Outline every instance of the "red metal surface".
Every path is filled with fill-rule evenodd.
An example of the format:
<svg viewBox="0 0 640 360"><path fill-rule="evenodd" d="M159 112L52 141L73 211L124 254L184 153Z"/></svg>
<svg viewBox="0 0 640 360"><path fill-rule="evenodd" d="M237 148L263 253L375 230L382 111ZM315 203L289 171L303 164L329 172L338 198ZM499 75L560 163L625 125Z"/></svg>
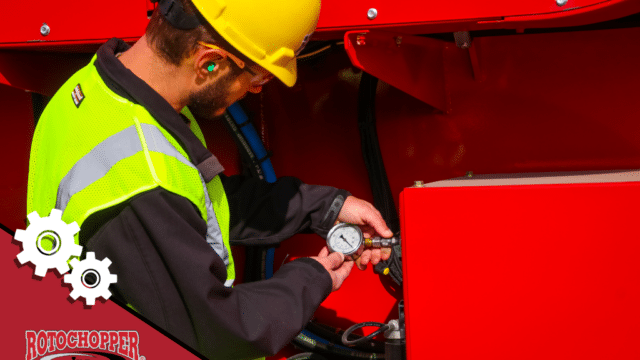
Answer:
<svg viewBox="0 0 640 360"><path fill-rule="evenodd" d="M345 31L357 29L388 28L407 34L451 32L465 30L498 29L517 29L549 27L577 26L615 19L640 12L640 3L634 0L569 0L566 5L559 7L554 0L539 1L535 0L506 2L462 0L451 6L446 2L404 0L392 2L379 0L351 1L323 0L320 19L315 39L341 39ZM4 14L29 14L29 16L6 16L0 27L0 48L52 48L64 44L84 43L99 44L112 37L134 41L142 35L148 20L147 13L154 8L149 0L119 0L105 3L76 0L66 0L62 2L40 1L26 2L8 2L3 9ZM378 16L372 20L367 19L368 8L377 8ZM40 28L45 22L52 30L46 37L40 33Z"/></svg>
<svg viewBox="0 0 640 360"><path fill-rule="evenodd" d="M403 0L390 1L378 0L370 0L368 1L329 1L323 2L322 14L331 14L322 18L319 27L324 28L365 27L390 24L447 21L459 21L467 19L496 19L512 16L555 13L560 13L608 2L608 0L569 0L565 6L558 6L555 0L498 2L489 0L477 1L457 1L453 7L451 3L444 1L425 1ZM370 8L377 9L377 18L369 19L367 15Z"/></svg>
<svg viewBox="0 0 640 360"><path fill-rule="evenodd" d="M17 88L31 91L50 96L76 71L87 64L90 60L93 54L89 53L69 53L47 52L23 51L4 51L0 50L0 84L5 84Z"/></svg>
<svg viewBox="0 0 640 360"><path fill-rule="evenodd" d="M34 128L33 114L31 104L31 95L23 91L0 84L0 152L2 156L0 183L0 223L12 230L24 227L26 215L26 195L30 146Z"/></svg>
<svg viewBox="0 0 640 360"><path fill-rule="evenodd" d="M403 253L408 359L604 359L637 359L640 355L637 340L640 335L640 311L637 305L640 299L640 265L637 260L640 244L636 229L637 219L636 203L640 200L640 182L633 183L561 185L495 186L446 188L407 188L402 192Z"/></svg>
<svg viewBox="0 0 640 360"><path fill-rule="evenodd" d="M4 19L0 24L0 46L5 47L9 46L13 47L18 44L29 44L40 46L45 44L66 41L80 41L103 42L112 37L128 38L141 36L148 21L147 14L147 0L114 0L107 3L103 2L76 0L67 0L63 1L8 1L3 4ZM41 33L40 28L45 22L50 28L50 33L44 37Z"/></svg>
<svg viewBox="0 0 640 360"><path fill-rule="evenodd" d="M640 2L633 0L622 0L569 2L560 9L554 0L534 1L518 1L510 3L491 1L457 1L453 7L449 2L421 1L408 0L391 2L378 0L379 1L351 1L347 2L331 1L324 1L316 38L321 39L340 39L345 31L371 29L386 29L404 34L427 34L474 30L503 29L526 29L577 26L617 19L640 12ZM377 8L379 16L373 20L368 20L367 15L368 8Z"/></svg>
<svg viewBox="0 0 640 360"><path fill-rule="evenodd" d="M441 40L408 35L400 35L396 33L377 30L370 31L347 32L344 37L344 45L351 62L357 67L397 88L442 111L447 111L448 100L446 96L443 57L443 52L446 42Z"/></svg>

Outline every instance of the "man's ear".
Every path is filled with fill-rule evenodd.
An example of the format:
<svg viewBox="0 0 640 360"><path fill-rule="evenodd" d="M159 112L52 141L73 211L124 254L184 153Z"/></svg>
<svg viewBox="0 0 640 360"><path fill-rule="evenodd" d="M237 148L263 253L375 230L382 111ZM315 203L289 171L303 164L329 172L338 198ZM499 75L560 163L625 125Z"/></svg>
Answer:
<svg viewBox="0 0 640 360"><path fill-rule="evenodd" d="M214 74L220 67L221 62L226 59L226 55L223 50L217 49L213 49L205 48L207 49L202 49L196 53L196 57L194 65L196 72L199 77L205 78L209 76L210 74Z"/></svg>

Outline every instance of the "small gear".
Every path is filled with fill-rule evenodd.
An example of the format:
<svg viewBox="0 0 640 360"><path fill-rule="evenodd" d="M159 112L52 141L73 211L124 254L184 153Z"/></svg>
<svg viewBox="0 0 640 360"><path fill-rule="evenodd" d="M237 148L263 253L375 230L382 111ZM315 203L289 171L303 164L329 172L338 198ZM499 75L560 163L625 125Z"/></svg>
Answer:
<svg viewBox="0 0 640 360"><path fill-rule="evenodd" d="M80 261L74 258L71 262L72 269L71 273L64 276L64 282L71 284L73 289L70 295L75 301L80 296L84 297L86 305L94 306L96 297L102 297L106 300L112 295L108 289L111 283L117 283L117 275L111 274L108 269L112 262L106 257L102 261L96 260L94 252L87 252L85 260Z"/></svg>
<svg viewBox="0 0 640 360"><path fill-rule="evenodd" d="M76 222L66 224L61 218L63 212L57 209L52 209L49 216L41 218L35 210L27 216L30 223L26 230L16 230L14 238L23 243L23 251L16 256L21 265L31 261L35 266L35 276L44 277L49 269L56 268L61 275L69 271L68 260L73 256L80 256L82 251L82 246L75 244L73 236L81 230Z"/></svg>

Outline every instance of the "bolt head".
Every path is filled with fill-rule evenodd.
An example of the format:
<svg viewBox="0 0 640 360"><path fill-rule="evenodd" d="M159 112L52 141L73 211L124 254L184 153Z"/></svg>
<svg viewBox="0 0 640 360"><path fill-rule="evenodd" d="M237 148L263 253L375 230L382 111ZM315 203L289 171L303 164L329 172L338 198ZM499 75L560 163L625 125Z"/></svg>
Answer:
<svg viewBox="0 0 640 360"><path fill-rule="evenodd" d="M49 35L50 31L50 27L45 23L41 26L40 31L40 32L42 36L46 36Z"/></svg>
<svg viewBox="0 0 640 360"><path fill-rule="evenodd" d="M372 20L376 18L378 14L377 9L373 8L370 8L367 13L367 16L369 20Z"/></svg>
<svg viewBox="0 0 640 360"><path fill-rule="evenodd" d="M556 0L556 4L559 6L563 6L567 4L568 0Z"/></svg>
<svg viewBox="0 0 640 360"><path fill-rule="evenodd" d="M423 181L414 181L414 187L422 187L424 185Z"/></svg>

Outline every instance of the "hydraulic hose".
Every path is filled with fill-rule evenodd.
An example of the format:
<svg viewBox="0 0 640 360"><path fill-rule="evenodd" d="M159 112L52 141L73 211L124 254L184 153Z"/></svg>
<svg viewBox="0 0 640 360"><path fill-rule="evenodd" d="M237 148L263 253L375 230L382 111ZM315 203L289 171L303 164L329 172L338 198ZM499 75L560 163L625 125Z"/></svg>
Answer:
<svg viewBox="0 0 640 360"><path fill-rule="evenodd" d="M287 360L328 360L328 359L324 357L314 353L308 352L303 353L297 354L286 359Z"/></svg>
<svg viewBox="0 0 640 360"><path fill-rule="evenodd" d="M362 323L356 324L347 329L343 334L341 339L343 344L348 346L352 346L371 340L380 334L383 333L390 328L389 325L381 323L375 322L364 322ZM366 327L370 327L372 326L379 327L379 329L368 335L360 338L356 340L348 340L349 335L354 331L361 328Z"/></svg>
<svg viewBox="0 0 640 360"><path fill-rule="evenodd" d="M358 123L360 131L362 153L371 186L375 206L381 213L383 218L393 233L398 237L400 230L399 217L390 187L379 144L376 126L375 107L375 98L378 79L363 71L359 88L358 107ZM401 247L397 245L392 248L392 253L389 259L378 264L373 268L379 273L383 273L385 268L389 268L389 274L396 284L402 285Z"/></svg>

